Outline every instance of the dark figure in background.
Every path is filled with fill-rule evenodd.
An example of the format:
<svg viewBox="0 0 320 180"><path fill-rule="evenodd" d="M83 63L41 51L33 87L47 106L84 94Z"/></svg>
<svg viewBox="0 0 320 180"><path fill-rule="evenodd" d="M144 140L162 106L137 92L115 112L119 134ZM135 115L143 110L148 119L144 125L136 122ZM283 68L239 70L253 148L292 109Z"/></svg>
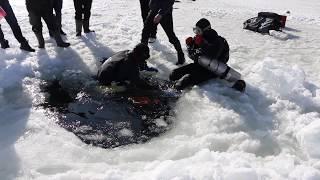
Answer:
<svg viewBox="0 0 320 180"><path fill-rule="evenodd" d="M219 78L234 82L233 88L243 92L246 83L242 80L240 80L241 75L230 67L226 65L229 59L229 46L227 42L223 37L219 36L215 30L211 28L210 22L206 19L202 18L196 23L196 27L194 29L194 33L197 35L193 38L191 37L187 38L186 43L188 47L188 54L191 59L195 62L176 69L171 73L169 77L171 81L177 81L176 88L180 90L184 89L190 86L196 85L214 78ZM210 69L210 65L213 69Z"/></svg>
<svg viewBox="0 0 320 180"><path fill-rule="evenodd" d="M182 64L186 61L185 60L184 54L179 40L176 36L174 32L173 25L173 19L172 15L173 7L175 0L150 0L149 7L150 9L147 17L144 23L144 27L142 31L142 37L141 42L147 45L151 32L154 32L157 24L160 23L162 27L167 35L171 44L173 44L178 54L178 62L175 64Z"/></svg>
<svg viewBox="0 0 320 180"><path fill-rule="evenodd" d="M98 81L103 85L111 85L112 82L122 85L129 81L131 86L135 86L146 89L151 89L152 87L140 78L140 74L139 69L140 65L146 61L150 57L149 53L149 49L147 45L140 43L136 45L132 51L128 50L121 51L117 53L112 56L102 64L98 72L97 77Z"/></svg>
<svg viewBox="0 0 320 180"><path fill-rule="evenodd" d="M2 8L6 13L5 19L11 28L12 31L15 37L18 41L21 44L20 49L30 52L34 52L35 50L32 48L30 46L28 42L24 36L23 36L19 25L17 21L16 17L10 4L8 0L0 0L0 5ZM4 35L1 28L1 23L0 25L0 40L1 48L5 49L10 47L8 42L4 37Z"/></svg>
<svg viewBox="0 0 320 180"><path fill-rule="evenodd" d="M143 21L144 23L146 19L150 10L149 5L150 0L140 0L141 14ZM154 27L152 33L151 31L150 36L148 42L151 43L155 42L156 41L157 27L157 25L155 25L156 27Z"/></svg>
<svg viewBox="0 0 320 180"><path fill-rule="evenodd" d="M53 0L53 7L55 14L54 12L55 16L56 24L59 30L61 35L66 35L66 34L62 29L62 11L61 13L63 5L63 0Z"/></svg>
<svg viewBox="0 0 320 180"><path fill-rule="evenodd" d="M89 22L91 14L92 0L73 0L74 2L75 11L76 29L76 36L81 36L82 28L83 27L85 33L87 33L94 32L94 31L89 29L90 24Z"/></svg>
<svg viewBox="0 0 320 180"><path fill-rule="evenodd" d="M53 13L53 1L51 0L26 0L26 4L29 15L30 24L32 25L32 29L36 36L38 40L39 46L39 48L45 48L45 44L42 32L42 24L41 19L42 17L48 27L50 34L52 34L55 40L56 40L57 46L62 47L66 47L70 46L70 44L63 41L61 37L60 32L55 22L55 19Z"/></svg>

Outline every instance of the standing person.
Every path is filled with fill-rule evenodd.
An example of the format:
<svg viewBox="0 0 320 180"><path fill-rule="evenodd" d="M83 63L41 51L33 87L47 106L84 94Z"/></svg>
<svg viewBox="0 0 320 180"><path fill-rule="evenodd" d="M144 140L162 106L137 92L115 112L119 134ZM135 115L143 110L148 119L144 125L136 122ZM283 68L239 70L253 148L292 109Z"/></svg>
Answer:
<svg viewBox="0 0 320 180"><path fill-rule="evenodd" d="M140 0L141 15L144 23L148 15L150 8L149 9L149 4L150 0ZM157 29L157 25L154 26L156 26L150 34L150 36L148 42L151 43L155 42L156 40Z"/></svg>
<svg viewBox="0 0 320 180"><path fill-rule="evenodd" d="M147 17L145 22L144 23L144 27L142 31L142 37L141 42L145 44L149 43L148 42L148 38L150 37L151 32L153 32L156 26L154 26L160 23L162 27L167 35L171 44L173 44L178 54L178 60L177 65L182 64L184 64L185 60L184 54L179 40L176 36L174 32L173 25L173 19L172 15L173 7L175 0L150 0L149 7L150 9Z"/></svg>
<svg viewBox="0 0 320 180"><path fill-rule="evenodd" d="M55 17L56 23L61 35L66 35L66 34L62 29L62 13L61 13L63 5L63 0L53 0L53 8L55 13Z"/></svg>
<svg viewBox="0 0 320 180"><path fill-rule="evenodd" d="M32 24L32 29L36 36L39 44L39 48L45 48L45 44L42 32L42 24L41 19L42 17L48 27L49 31L53 36L56 41L58 47L69 47L71 43L67 43L63 41L61 37L60 32L55 22L55 19L53 13L53 4L52 0L26 0L26 3L27 9L29 13L29 19L31 26Z"/></svg>
<svg viewBox="0 0 320 180"><path fill-rule="evenodd" d="M82 28L83 27L84 32L86 33L95 32L92 30L90 30L89 25L90 25L89 20L90 20L91 12L92 0L74 0L75 13L76 27L76 36L81 36Z"/></svg>
<svg viewBox="0 0 320 180"><path fill-rule="evenodd" d="M0 0L0 6L6 13L5 19L11 28L12 31L15 37L18 41L21 44L20 49L30 52L34 52L35 50L32 48L30 46L28 42L24 36L23 36L19 25L17 21L16 17L10 4L8 0ZM1 28L1 23L0 25L0 40L1 48L5 49L10 47L8 42L9 41L4 38L4 35Z"/></svg>

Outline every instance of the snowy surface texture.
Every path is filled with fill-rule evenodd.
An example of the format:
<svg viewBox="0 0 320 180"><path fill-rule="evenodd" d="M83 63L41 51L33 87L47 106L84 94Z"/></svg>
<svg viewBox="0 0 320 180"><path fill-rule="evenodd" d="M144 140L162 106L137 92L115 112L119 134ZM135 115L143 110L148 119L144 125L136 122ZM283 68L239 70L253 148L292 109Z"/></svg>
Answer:
<svg viewBox="0 0 320 180"><path fill-rule="evenodd" d="M44 28L46 50L38 50L34 53L22 52L7 23L2 18L1 23L5 36L10 41L11 49L0 49L0 180L21 179L75 179L113 179L192 180L196 179L203 180L215 179L236 180L287 179L320 180L320 74L320 0L249 0L245 1L233 0L182 0L174 5L174 15L175 31L184 47L184 38L193 35L192 28L200 17L208 18L217 32L228 40L232 54L228 64L241 72L248 85L246 93L241 94L217 82L212 81L202 86L197 86L186 92L180 100L174 110L177 115L170 131L144 144L137 144L111 149L104 149L87 145L80 141L76 136L57 125L55 117L35 105L42 101L45 95L39 91L40 81L58 78L77 78L77 74L95 75L99 59L120 50L132 48L140 40L142 25L138 0L93 0L92 27L97 33L75 38L74 8L72 0L65 0L63 12L63 29L68 33L67 40L73 45L66 49L57 48L54 41L49 38L48 31ZM242 29L242 22L255 15L260 11L273 11L280 14L290 11L287 20L287 26L282 34L263 35ZM167 79L169 71L175 68L176 56L173 46L169 43L162 29L159 28L158 41L151 45L151 55L150 65L160 69L159 76ZM15 11L23 32L32 46L36 48L37 42L31 29L23 0L10 1Z"/></svg>

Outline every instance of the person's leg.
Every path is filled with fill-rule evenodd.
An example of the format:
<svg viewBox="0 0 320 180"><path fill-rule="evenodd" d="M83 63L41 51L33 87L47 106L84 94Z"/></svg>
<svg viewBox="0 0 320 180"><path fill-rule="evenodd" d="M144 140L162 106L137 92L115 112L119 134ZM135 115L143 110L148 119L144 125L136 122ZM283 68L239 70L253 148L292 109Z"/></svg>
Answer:
<svg viewBox="0 0 320 180"><path fill-rule="evenodd" d="M179 40L176 36L174 32L173 25L173 21L172 12L171 12L162 17L162 19L160 22L160 23L163 28L169 39L169 42L174 45L175 48L177 52L178 56L178 60L177 65L179 64L183 64L185 61L185 59L183 51Z"/></svg>
<svg viewBox="0 0 320 180"><path fill-rule="evenodd" d="M156 16L157 12L149 11L149 13L144 23L144 28L143 26L142 34L141 43L147 44L148 42L148 40L152 31L154 30L155 26L154 22L153 21L154 17Z"/></svg>
<svg viewBox="0 0 320 180"><path fill-rule="evenodd" d="M19 42L19 43L23 43L27 41L23 36L19 25L18 24L16 17L10 4L8 0L3 0L2 5L1 3L2 8L6 11L7 15L6 14L5 18L11 28L13 33L15 37Z"/></svg>
<svg viewBox="0 0 320 180"><path fill-rule="evenodd" d="M95 32L92 29L91 31L89 27L90 25L91 9L92 5L92 0L84 0L84 13L83 28L85 33Z"/></svg>
<svg viewBox="0 0 320 180"><path fill-rule="evenodd" d="M42 16L42 17L47 25L49 29L49 31L51 31L55 40L56 40L57 46L62 47L69 47L70 45L70 43L64 42L61 37L60 32L55 23L55 20L52 12L47 12L49 13L44 13Z"/></svg>
<svg viewBox="0 0 320 180"><path fill-rule="evenodd" d="M13 33L15 37L18 41L21 44L20 49L31 52L32 52L36 51L32 48L30 46L28 42L22 34L22 32L18 23L16 17L10 4L8 0L2 0L1 7L5 10L7 14L5 18L11 28Z"/></svg>
<svg viewBox="0 0 320 180"><path fill-rule="evenodd" d="M192 68L190 73L182 77L176 84L176 89L181 90L191 86L198 85L209 80L213 78L216 78L217 76L211 72L201 67L197 64L195 64Z"/></svg>
<svg viewBox="0 0 320 180"><path fill-rule="evenodd" d="M45 44L42 32L42 27L41 16L32 11L29 11L29 21L32 27L32 30L35 34L38 41L38 47L40 48L44 48L45 46Z"/></svg>
<svg viewBox="0 0 320 180"><path fill-rule="evenodd" d="M1 23L0 26L0 44L2 49L5 49L10 47L7 40L4 38L4 36L3 32L1 28Z"/></svg>
<svg viewBox="0 0 320 180"><path fill-rule="evenodd" d="M62 30L62 12L63 0L55 0L53 4L53 6L55 13L55 18L57 26L60 32L60 34L65 35L66 35Z"/></svg>
<svg viewBox="0 0 320 180"><path fill-rule="evenodd" d="M73 0L74 2L75 14L76 30L76 36L81 36L82 29L83 19L82 15L83 13L82 0Z"/></svg>
<svg viewBox="0 0 320 180"><path fill-rule="evenodd" d="M178 80L184 76L184 75L189 74L191 73L193 68L194 68L195 64L196 63L192 63L187 65L174 69L170 75L169 74L169 79L170 81L174 81Z"/></svg>
<svg viewBox="0 0 320 180"><path fill-rule="evenodd" d="M151 1L147 0L140 0L141 15L144 23L146 19L150 10L149 7L149 2ZM153 26L152 32L151 30L149 42L151 42L151 43L155 41L156 39L157 30L157 26L156 24L154 28Z"/></svg>
<svg viewBox="0 0 320 180"><path fill-rule="evenodd" d="M149 0L140 0L141 15L144 23L144 21L145 21L148 15L149 9Z"/></svg>

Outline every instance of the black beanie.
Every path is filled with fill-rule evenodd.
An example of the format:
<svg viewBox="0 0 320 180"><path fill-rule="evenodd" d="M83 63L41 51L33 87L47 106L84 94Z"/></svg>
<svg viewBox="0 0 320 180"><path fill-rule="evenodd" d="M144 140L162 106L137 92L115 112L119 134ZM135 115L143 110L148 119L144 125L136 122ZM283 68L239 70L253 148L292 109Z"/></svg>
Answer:
<svg viewBox="0 0 320 180"><path fill-rule="evenodd" d="M149 55L149 47L146 45L142 43L137 44L134 48L133 51L133 52L139 54L144 54L148 53Z"/></svg>
<svg viewBox="0 0 320 180"><path fill-rule="evenodd" d="M149 48L146 44L140 43L136 45L133 50L132 49L133 54L140 56L142 56L143 60L148 59L150 57L149 52Z"/></svg>
<svg viewBox="0 0 320 180"><path fill-rule="evenodd" d="M210 23L207 19L203 18L201 19L196 23L196 27L198 27L202 30L206 30L211 28L211 27Z"/></svg>

